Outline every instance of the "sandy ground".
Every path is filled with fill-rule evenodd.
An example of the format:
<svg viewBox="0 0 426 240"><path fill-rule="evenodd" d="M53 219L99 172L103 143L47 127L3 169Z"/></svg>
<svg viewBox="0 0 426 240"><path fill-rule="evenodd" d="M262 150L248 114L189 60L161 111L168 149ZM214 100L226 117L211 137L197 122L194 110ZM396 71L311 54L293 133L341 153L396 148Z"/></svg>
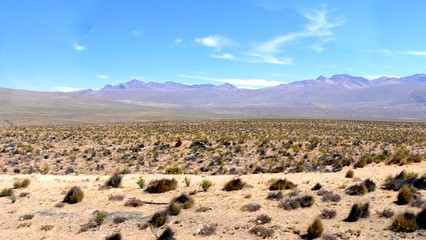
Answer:
<svg viewBox="0 0 426 240"><path fill-rule="evenodd" d="M108 176L85 175L71 176L39 175L0 175L0 189L13 186L15 180L28 178L32 181L28 188L18 189L14 193L28 192L30 196L18 198L14 204L6 197L0 198L0 239L102 239L115 232L120 231L124 239L154 239L168 226L172 228L177 239L254 239L259 238L249 233L249 229L255 226L254 220L258 215L265 213L272 217L272 221L264 226L275 230L272 239L300 239L299 233L305 233L308 226L320 213L323 208L336 209L337 215L334 219L322 221L326 233L333 234L340 239L424 239L423 231L407 234L396 234L386 229L393 219L379 218L376 212L388 208L394 209L395 214L408 210L418 213L420 209L407 206L400 206L393 203L396 199L397 192L381 190L380 187L387 176L396 174L403 170L415 172L419 174L426 173L426 160L420 163L403 166L372 164L364 168L354 170L355 179L344 178L349 167L345 167L342 171L335 173L309 173L244 175L240 177L248 184L243 190L232 192L221 191L223 185L234 176L166 175L148 175L132 174L124 176L121 188L100 190L99 187L107 180ZM135 197L147 202L168 203L173 197L196 190L201 190L200 184L203 179L209 179L214 185L206 192L199 192L194 196L195 204L192 209L183 210L180 215L171 217L166 225L153 231L149 228L140 231L137 224L146 222L154 212L165 209L166 205L147 204L135 208L123 206L128 197ZM269 181L274 178L285 178L297 184L301 194L310 192L315 198L315 203L312 207L287 211L279 207L277 201L267 200ZM142 176L147 184L154 179L175 177L180 184L176 190L161 194L149 194L140 189L135 182ZM377 190L362 196L349 196L344 193L345 188L367 178L372 179L378 186ZM353 223L344 222L353 203L370 201L370 217ZM80 186L85 194L83 202L58 208L54 205L63 200L64 195L71 186ZM96 210L108 211L108 217L100 227L83 233L78 233L82 225L88 222ZM318 182L324 187L342 196L342 200L337 203L326 203L310 189ZM202 225L216 226L216 233L208 237L192 235ZM246 203L261 203L261 209L255 212L244 212L239 209ZM126 198L122 201L108 201L109 194L123 194ZM123 223L116 224L112 221L115 216L124 216L129 219ZM34 214L34 219L21 221L19 217L26 214ZM212 211L202 212L195 212L200 206L211 207ZM183 181L186 176L192 181L188 188ZM42 230L47 224L54 227L49 230ZM423 198L426 191L421 191ZM291 190L285 190L284 195Z"/></svg>

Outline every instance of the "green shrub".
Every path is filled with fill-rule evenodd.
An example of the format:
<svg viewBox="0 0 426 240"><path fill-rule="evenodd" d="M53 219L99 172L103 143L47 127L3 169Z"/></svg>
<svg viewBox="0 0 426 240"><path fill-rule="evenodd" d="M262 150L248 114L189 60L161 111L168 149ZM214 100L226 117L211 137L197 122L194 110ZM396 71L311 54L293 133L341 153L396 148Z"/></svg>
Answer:
<svg viewBox="0 0 426 240"><path fill-rule="evenodd" d="M137 184L141 189L145 187L145 180L141 177L140 177L137 182Z"/></svg>
<svg viewBox="0 0 426 240"><path fill-rule="evenodd" d="M369 179L367 179L360 184L351 186L344 192L349 195L363 195L369 192L375 191L376 185L374 182Z"/></svg>
<svg viewBox="0 0 426 240"><path fill-rule="evenodd" d="M120 174L116 173L112 175L105 184L105 186L115 188L117 188L121 186L122 177L124 177Z"/></svg>
<svg viewBox="0 0 426 240"><path fill-rule="evenodd" d="M205 191L206 191L212 186L212 182L210 180L204 179L203 179L200 185L201 185L202 189Z"/></svg>
<svg viewBox="0 0 426 240"><path fill-rule="evenodd" d="M73 204L80 202L81 202L84 197L84 193L79 186L75 186L71 188L66 195L63 200L64 203Z"/></svg>
<svg viewBox="0 0 426 240"><path fill-rule="evenodd" d="M103 223L107 216L108 215L106 211L98 211L97 210L96 215L94 219L94 223L95 221L98 226L99 226Z"/></svg>
<svg viewBox="0 0 426 240"><path fill-rule="evenodd" d="M25 188L29 186L30 182L30 180L29 179L25 179L23 180L16 180L14 183L14 189Z"/></svg>
<svg viewBox="0 0 426 240"><path fill-rule="evenodd" d="M172 167L170 167L166 169L165 174L182 174L183 172L181 168L176 166Z"/></svg>
<svg viewBox="0 0 426 240"><path fill-rule="evenodd" d="M392 223L389 229L395 232L414 232L417 228L416 217L413 213L405 212L407 213L400 214L396 216Z"/></svg>
<svg viewBox="0 0 426 240"><path fill-rule="evenodd" d="M345 178L353 178L354 177L354 173L353 170L348 170L346 173Z"/></svg>
<svg viewBox="0 0 426 240"><path fill-rule="evenodd" d="M353 167L356 169L357 168L362 168L366 166L367 162L365 159L363 159L359 160L359 161L355 163Z"/></svg>
<svg viewBox="0 0 426 240"><path fill-rule="evenodd" d="M124 168L118 173L124 175L126 174L130 174L132 172L131 169L126 167L127 168Z"/></svg>
<svg viewBox="0 0 426 240"><path fill-rule="evenodd" d="M5 197L12 196L13 194L13 189L11 188L4 188L4 190L3 188L1 192L0 190L0 197Z"/></svg>
<svg viewBox="0 0 426 240"><path fill-rule="evenodd" d="M161 211L154 213L154 214L149 221L149 222L151 225L151 226L156 228L160 227L164 225L168 219L167 211Z"/></svg>
<svg viewBox="0 0 426 240"><path fill-rule="evenodd" d="M191 182L191 180L187 177L184 178L185 186L188 187L189 187Z"/></svg>
<svg viewBox="0 0 426 240"><path fill-rule="evenodd" d="M240 179L238 178L235 179L234 179L225 184L224 188L222 189L225 191L233 191L240 190L247 184Z"/></svg>
<svg viewBox="0 0 426 240"><path fill-rule="evenodd" d="M368 202L366 203L358 203L353 205L350 212L348 216L344 221L349 222L355 222L359 220L357 219L363 218L367 218L369 215L369 204Z"/></svg>
<svg viewBox="0 0 426 240"><path fill-rule="evenodd" d="M405 205L413 201L414 197L413 195L412 188L407 185L405 185L405 186L401 188L397 196L397 200L396 203L400 205Z"/></svg>
<svg viewBox="0 0 426 240"><path fill-rule="evenodd" d="M296 184L290 181L288 181L285 179L277 179L272 182L269 188L269 190L284 190L296 188Z"/></svg>
<svg viewBox="0 0 426 240"><path fill-rule="evenodd" d="M307 233L307 237L310 239L314 239L320 237L324 230L323 227L321 220L318 218L317 217L309 227L308 226Z"/></svg>
<svg viewBox="0 0 426 240"><path fill-rule="evenodd" d="M149 193L163 193L168 191L175 190L177 186L177 182L176 179L161 179L159 180L154 180L150 182L145 191Z"/></svg>

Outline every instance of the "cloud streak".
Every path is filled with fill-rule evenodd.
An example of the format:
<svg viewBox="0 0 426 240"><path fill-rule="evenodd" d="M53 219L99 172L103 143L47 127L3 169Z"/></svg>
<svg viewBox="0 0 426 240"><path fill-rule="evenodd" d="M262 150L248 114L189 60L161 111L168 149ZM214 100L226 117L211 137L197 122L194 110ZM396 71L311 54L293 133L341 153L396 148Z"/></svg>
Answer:
<svg viewBox="0 0 426 240"><path fill-rule="evenodd" d="M78 44L74 44L74 50L76 50L78 52L82 52L87 50L87 47L83 45L76 43Z"/></svg>
<svg viewBox="0 0 426 240"><path fill-rule="evenodd" d="M204 80L217 82L222 83L228 83L236 86L240 88L244 88L253 89L253 88L270 87L277 86L284 83L279 81L262 79L250 79L228 78L216 78L199 76L187 75L178 75L178 77L190 79Z"/></svg>
<svg viewBox="0 0 426 240"><path fill-rule="evenodd" d="M235 42L229 38L219 35L210 35L210 36L199 38L194 39L194 42L198 44L199 45L211 48L213 48L218 51L222 51L220 50L225 47L229 47L235 45Z"/></svg>
<svg viewBox="0 0 426 240"><path fill-rule="evenodd" d="M403 52L404 54L418 56L426 56L426 51L422 51L410 50L412 51L407 51Z"/></svg>
<svg viewBox="0 0 426 240"><path fill-rule="evenodd" d="M98 74L94 76L100 79L106 80L110 78L106 75Z"/></svg>

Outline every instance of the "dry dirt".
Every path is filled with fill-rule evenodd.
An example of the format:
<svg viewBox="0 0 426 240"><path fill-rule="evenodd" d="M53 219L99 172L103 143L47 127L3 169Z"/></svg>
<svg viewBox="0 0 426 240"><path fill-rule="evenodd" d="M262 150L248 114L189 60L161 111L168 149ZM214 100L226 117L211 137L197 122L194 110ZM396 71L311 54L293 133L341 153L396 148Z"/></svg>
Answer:
<svg viewBox="0 0 426 240"><path fill-rule="evenodd" d="M69 175L65 176L33 174L29 175L0 175L0 188L11 187L16 180L28 178L32 181L27 188L15 190L17 196L24 191L30 194L25 197L18 197L14 204L7 197L0 198L0 239L102 239L115 232L120 231L124 239L155 239L168 225L175 233L176 239L257 239L248 231L255 225L254 220L260 214L268 214L273 220L264 227L275 230L272 239L300 239L300 235L305 233L308 226L320 213L323 208L335 209L338 213L334 219L322 221L326 233L333 234L339 239L425 239L425 233L422 229L412 233L394 233L387 229L393 219L379 218L376 212L388 208L394 210L396 214L405 211L420 212L419 208L397 205L393 203L396 199L398 192L383 190L380 187L387 176L396 174L403 170L420 174L426 173L426 161L403 166L379 164L370 164L366 167L354 170L354 178L345 178L345 172L353 167L344 167L342 172L321 173L317 172L301 173L254 174L239 176L248 184L240 191L227 192L222 190L223 185L236 176L167 175L153 174L128 174L123 177L122 188L100 189L109 176L89 175ZM128 198L135 197L147 202L160 203L168 203L173 197L195 190L199 191L193 197L195 201L194 208L183 210L180 215L171 217L164 227L157 229L139 229L138 225L146 222L154 212L165 209L167 205L155 204L146 204L137 208L123 206ZM280 208L277 201L267 200L269 181L275 178L285 178L297 184L297 189L301 191L300 195L307 193L316 197L313 207L288 211ZM179 184L176 190L160 194L149 194L140 189L135 182L142 176L147 184L154 179L165 178L176 178ZM370 201L370 217L352 223L344 222L353 203ZM372 179L378 186L375 191L361 196L349 196L343 191L349 186L368 178ZM82 202L58 208L54 205L62 201L67 190L73 186L80 186L84 192L85 196ZM342 196L342 201L335 203L326 203L310 189L318 182L324 187ZM86 232L78 233L82 225L90 220L96 210L108 211L108 215L102 225ZM215 234L208 236L193 236L194 232L203 225L216 226ZM247 203L257 203L261 205L261 209L255 212L244 212L239 209ZM200 184L203 179L209 179L213 184L207 192L201 191ZM125 196L124 201L112 201L107 199L110 194L120 194ZM112 219L117 216L125 216L128 220L123 223L115 224ZM34 214L34 219L20 221L20 217L26 214ZM211 207L209 212L197 212L198 207ZM188 188L184 182L185 176L191 180ZM284 196L292 190L283 190ZM425 190L419 191L424 196Z"/></svg>

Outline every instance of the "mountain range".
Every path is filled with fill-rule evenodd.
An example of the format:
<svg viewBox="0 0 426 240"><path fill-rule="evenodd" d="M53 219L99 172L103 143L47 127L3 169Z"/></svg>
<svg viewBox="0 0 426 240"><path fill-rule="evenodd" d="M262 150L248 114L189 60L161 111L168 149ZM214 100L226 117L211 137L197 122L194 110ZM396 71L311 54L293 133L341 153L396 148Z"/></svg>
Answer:
<svg viewBox="0 0 426 240"><path fill-rule="evenodd" d="M227 83L218 86L209 84L189 85L172 82L158 83L135 80L115 85L107 85L98 90L90 89L67 93L53 93L6 89L0 89L1 121L9 123L29 123L32 119L36 121L80 122L127 121L174 119L248 118L314 118L337 119L382 120L413 121L426 121L426 74L418 74L401 78L391 77L382 77L371 81L361 77L356 77L345 74L339 74L328 78L323 76L314 79L294 82L261 89L242 89ZM20 116L26 120L21 122Z"/></svg>

